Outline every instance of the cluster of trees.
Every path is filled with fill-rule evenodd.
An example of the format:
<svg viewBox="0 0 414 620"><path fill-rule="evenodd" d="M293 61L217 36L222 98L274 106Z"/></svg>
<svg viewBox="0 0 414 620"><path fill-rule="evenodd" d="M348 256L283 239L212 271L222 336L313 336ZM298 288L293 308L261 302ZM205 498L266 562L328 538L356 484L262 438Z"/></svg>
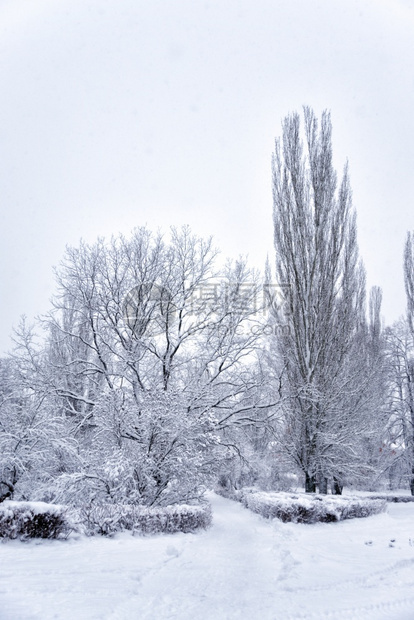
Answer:
<svg viewBox="0 0 414 620"><path fill-rule="evenodd" d="M273 269L268 265L263 276L248 267L245 259L220 265L211 240L202 240L186 229L172 230L168 240L141 227L130 235L68 249L56 274L57 288L50 313L30 328L22 321L16 332L14 352L0 360L0 501L10 496L76 504L95 502L164 505L197 499L208 485L258 484L264 488L287 488L295 475L309 492L341 492L344 483L374 487L383 481L414 487L414 235L407 238L404 267L408 304L407 316L390 329L381 324L381 289L370 290L367 312L364 270L358 254L355 217L346 167L340 182L332 164L331 124L328 112L319 121L311 109L305 108L303 131L298 113L285 118L282 138L277 141L273 161L273 190L276 261Z"/></svg>

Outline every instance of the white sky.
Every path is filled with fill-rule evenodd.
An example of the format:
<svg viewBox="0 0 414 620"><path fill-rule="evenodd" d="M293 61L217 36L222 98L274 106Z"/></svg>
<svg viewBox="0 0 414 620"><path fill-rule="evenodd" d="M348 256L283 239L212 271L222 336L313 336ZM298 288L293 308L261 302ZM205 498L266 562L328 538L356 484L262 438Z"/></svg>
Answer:
<svg viewBox="0 0 414 620"><path fill-rule="evenodd" d="M8 348L11 329L22 313L30 317L47 310L54 287L52 267L60 261L66 244L77 245L81 236L88 241L146 224L153 229L188 223L199 235L213 235L224 255L249 254L253 264L262 268L267 254L273 256L270 160L275 136L280 134L282 117L308 103L318 112L327 107L332 113L335 163L340 170L348 157L355 204L358 214L360 252L367 268L368 283L384 287L384 316L389 323L405 311L402 254L406 231L414 228L414 0L150 0L0 0L0 191L2 243L0 249L0 352Z"/></svg>

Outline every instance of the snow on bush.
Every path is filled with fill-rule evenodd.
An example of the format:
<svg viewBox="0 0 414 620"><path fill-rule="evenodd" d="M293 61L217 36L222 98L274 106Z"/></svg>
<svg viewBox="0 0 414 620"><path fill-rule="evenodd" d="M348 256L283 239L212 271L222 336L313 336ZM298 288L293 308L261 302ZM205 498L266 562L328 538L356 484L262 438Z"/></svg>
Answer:
<svg viewBox="0 0 414 620"><path fill-rule="evenodd" d="M192 532L199 529L205 529L211 525L212 516L210 505L177 505L153 508L130 505L90 504L79 509L70 509L64 506L38 502L6 501L0 504L0 538L8 539L49 538L54 539L66 537L73 531L83 532L88 535L98 534L111 535L118 531L125 530L147 534L159 533Z"/></svg>
<svg viewBox="0 0 414 620"><path fill-rule="evenodd" d="M243 490L240 501L244 506L266 518L277 518L285 522L305 523L332 522L353 518L366 517L383 512L386 508L386 501L381 499L375 500L371 499L337 496L324 496L300 494L277 493L250 491Z"/></svg>
<svg viewBox="0 0 414 620"><path fill-rule="evenodd" d="M129 530L145 534L182 532L186 533L201 529L205 529L211 525L212 516L210 505L176 505L164 507L150 507L127 505L96 504L92 503L81 509L79 514L81 522L85 529L85 533L89 535L99 534L106 535L111 535L118 531Z"/></svg>
<svg viewBox="0 0 414 620"><path fill-rule="evenodd" d="M55 539L65 537L65 539L74 528L70 521L68 514L68 509L62 506L44 503L45 502L28 502L4 501L0 506L0 538L12 539L45 538Z"/></svg>

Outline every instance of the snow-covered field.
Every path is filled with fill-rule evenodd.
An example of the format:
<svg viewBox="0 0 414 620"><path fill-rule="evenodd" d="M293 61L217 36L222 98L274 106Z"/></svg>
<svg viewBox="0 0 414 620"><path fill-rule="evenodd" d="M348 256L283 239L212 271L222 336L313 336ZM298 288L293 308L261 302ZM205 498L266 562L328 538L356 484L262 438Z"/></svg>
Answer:
<svg viewBox="0 0 414 620"><path fill-rule="evenodd" d="M274 620L303 619L414 620L414 504L389 504L387 514L330 524L302 525L266 521L238 504L211 494L214 519L210 530L195 534L158 535L153 537L133 537L127 533L112 538L73 538L67 541L9 541L0 545L0 620L96 619L115 620L213 619Z"/></svg>

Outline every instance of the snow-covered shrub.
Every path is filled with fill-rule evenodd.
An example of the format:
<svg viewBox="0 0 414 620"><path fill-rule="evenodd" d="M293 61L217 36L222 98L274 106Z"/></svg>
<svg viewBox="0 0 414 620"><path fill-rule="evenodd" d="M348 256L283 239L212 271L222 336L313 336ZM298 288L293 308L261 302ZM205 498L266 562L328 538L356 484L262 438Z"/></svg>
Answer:
<svg viewBox="0 0 414 620"><path fill-rule="evenodd" d="M157 508L129 505L96 504L92 503L78 511L87 535L99 534L104 535L112 535L118 531L127 530L144 534L185 532L184 533L192 532L199 529L205 529L210 526L212 517L210 505L177 505Z"/></svg>
<svg viewBox="0 0 414 620"><path fill-rule="evenodd" d="M58 505L48 504L41 502L19 502L6 500L4 503L0 504L0 538L18 539L37 538L49 538L54 539L67 537L74 528L69 519L67 508Z"/></svg>
<svg viewBox="0 0 414 620"><path fill-rule="evenodd" d="M334 496L326 496L278 493L250 492L243 491L240 500L244 506L266 518L277 518L285 522L307 523L326 522L333 522L351 518L366 517L383 512L386 508L386 500L376 500L361 498L350 498Z"/></svg>

